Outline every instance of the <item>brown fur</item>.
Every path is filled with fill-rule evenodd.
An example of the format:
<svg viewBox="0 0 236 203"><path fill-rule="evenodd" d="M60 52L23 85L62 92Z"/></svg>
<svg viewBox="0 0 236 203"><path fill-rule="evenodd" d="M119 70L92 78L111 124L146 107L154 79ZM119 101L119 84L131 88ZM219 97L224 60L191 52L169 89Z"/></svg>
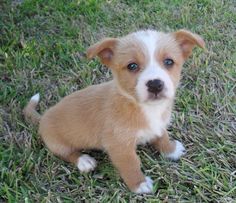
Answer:
<svg viewBox="0 0 236 203"><path fill-rule="evenodd" d="M202 48L205 48L205 43L202 38L198 35L190 32L186 30L182 29L174 33L173 34L176 40L179 44L182 51L182 56L183 54L184 59L186 59L191 55L193 47L197 45L198 46Z"/></svg>
<svg viewBox="0 0 236 203"><path fill-rule="evenodd" d="M163 134L160 138L156 138L152 143L157 150L163 153L167 154L173 152L175 148L175 142L171 141L169 138L168 132L165 130Z"/></svg>
<svg viewBox="0 0 236 203"><path fill-rule="evenodd" d="M127 72L126 67L130 62L136 62L143 68L148 61L148 57L144 54L142 45L133 39L129 35L123 38L109 38L97 43L89 48L87 54L89 59L99 55L101 62L111 68L114 76L114 80L103 84L91 86L67 96L56 105L50 109L40 118L35 109L36 104L29 103L25 110L25 116L40 122L39 129L39 133L48 148L56 155L69 162L77 163L82 149L101 149L107 152L114 165L118 170L125 182L132 191L135 191L139 184L144 181L144 176L140 168L140 161L136 153L137 138L136 135L138 130L147 128L148 124L138 103L136 94L134 89L138 76L142 70L136 73L132 73ZM157 60L161 61L166 57L173 57L177 62L175 66L169 73L176 87L178 84L181 68L185 58L189 55L194 45L204 46L197 36L185 31L180 31L169 35L163 35L167 40L163 40L161 50L157 55ZM157 149L165 153L171 152L175 150L175 146L169 139L167 131L161 137L152 142ZM163 115L163 119L170 114L171 108Z"/></svg>
<svg viewBox="0 0 236 203"><path fill-rule="evenodd" d="M34 124L39 124L41 117L41 116L36 110L35 112L36 105L37 107L38 102L34 101L31 100L24 109L23 111L24 117L25 115L26 120L32 122Z"/></svg>

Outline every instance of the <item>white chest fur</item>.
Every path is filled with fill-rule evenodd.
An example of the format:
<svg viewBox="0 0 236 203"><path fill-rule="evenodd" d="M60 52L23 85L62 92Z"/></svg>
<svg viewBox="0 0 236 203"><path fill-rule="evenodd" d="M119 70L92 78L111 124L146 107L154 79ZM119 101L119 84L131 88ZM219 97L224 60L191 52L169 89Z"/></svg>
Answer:
<svg viewBox="0 0 236 203"><path fill-rule="evenodd" d="M137 132L137 143L140 144L144 144L150 141L156 137L161 137L163 133L170 121L171 111L171 104L168 102L164 101L156 104L145 104L141 105L143 112L148 124L148 128L142 129Z"/></svg>

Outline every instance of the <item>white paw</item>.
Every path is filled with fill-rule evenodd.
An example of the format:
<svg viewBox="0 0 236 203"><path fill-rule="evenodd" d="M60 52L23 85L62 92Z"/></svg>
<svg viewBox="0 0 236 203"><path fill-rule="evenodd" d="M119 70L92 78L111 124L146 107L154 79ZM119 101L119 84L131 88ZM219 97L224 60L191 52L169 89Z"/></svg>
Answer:
<svg viewBox="0 0 236 203"><path fill-rule="evenodd" d="M145 177L145 181L141 183L137 189L136 188L135 193L140 194L148 193L152 193L153 191L153 180L149 177Z"/></svg>
<svg viewBox="0 0 236 203"><path fill-rule="evenodd" d="M165 154L166 157L172 160L178 160L181 156L185 154L186 152L185 148L182 143L176 140L175 139L176 144L176 147L174 152L167 154Z"/></svg>
<svg viewBox="0 0 236 203"><path fill-rule="evenodd" d="M86 154L82 155L78 158L77 166L81 173L82 172L88 172L94 170L97 164L96 160L92 157Z"/></svg>

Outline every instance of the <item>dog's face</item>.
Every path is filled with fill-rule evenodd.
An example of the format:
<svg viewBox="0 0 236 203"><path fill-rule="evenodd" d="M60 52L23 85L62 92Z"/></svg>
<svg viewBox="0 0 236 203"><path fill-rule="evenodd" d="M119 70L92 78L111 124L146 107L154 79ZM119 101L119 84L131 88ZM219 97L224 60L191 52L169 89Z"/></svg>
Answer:
<svg viewBox="0 0 236 203"><path fill-rule="evenodd" d="M150 103L157 102L164 99L173 99L179 82L182 65L191 53L194 46L197 45L204 48L204 42L201 37L188 31L182 30L172 33L164 33L148 30L146 31L141 31L130 34L122 38L108 38L90 47L87 53L88 57L91 58L97 55L100 59L102 63L111 68L119 89L124 94L140 103Z"/></svg>

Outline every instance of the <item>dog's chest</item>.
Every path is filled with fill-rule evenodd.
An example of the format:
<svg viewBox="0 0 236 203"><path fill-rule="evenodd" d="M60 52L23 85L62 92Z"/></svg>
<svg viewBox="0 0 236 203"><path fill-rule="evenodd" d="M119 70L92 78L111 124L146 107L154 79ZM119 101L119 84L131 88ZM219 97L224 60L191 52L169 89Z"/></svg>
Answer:
<svg viewBox="0 0 236 203"><path fill-rule="evenodd" d="M144 144L152 140L157 137L161 137L163 133L170 121L170 114L171 116L170 108L172 108L168 105L164 104L162 105L155 106L153 105L143 105L142 108L143 113L146 120L148 124L148 127L144 129L140 129L137 133L137 143L140 144Z"/></svg>

